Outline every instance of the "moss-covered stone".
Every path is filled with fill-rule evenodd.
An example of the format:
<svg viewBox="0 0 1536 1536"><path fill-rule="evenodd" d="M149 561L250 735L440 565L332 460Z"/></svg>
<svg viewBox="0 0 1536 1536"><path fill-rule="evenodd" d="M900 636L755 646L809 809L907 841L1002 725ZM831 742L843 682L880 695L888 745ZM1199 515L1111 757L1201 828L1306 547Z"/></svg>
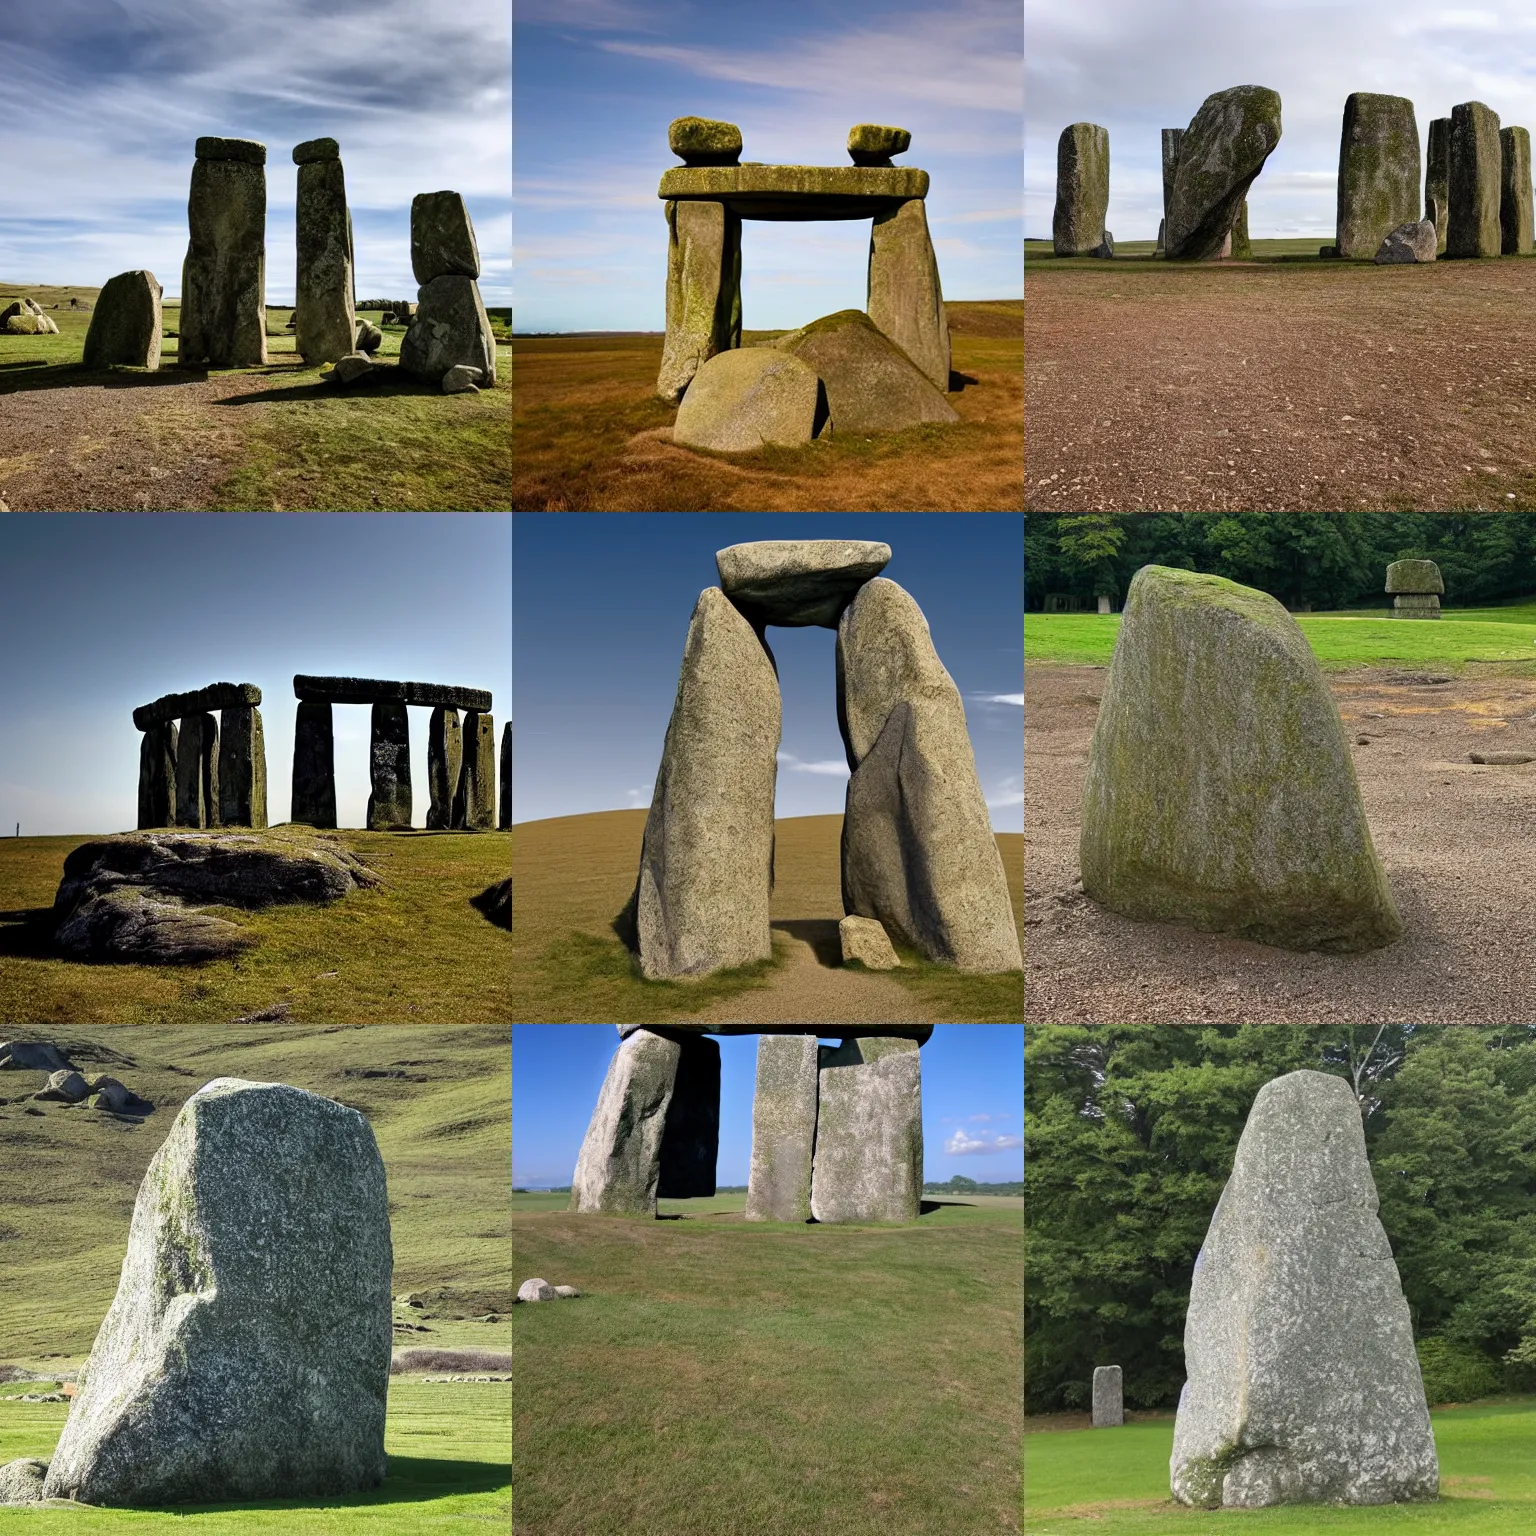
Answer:
<svg viewBox="0 0 1536 1536"><path fill-rule="evenodd" d="M1453 107L1449 151L1448 219L1445 255L1448 259L1499 256L1502 247L1501 194L1503 152L1498 115L1481 102L1472 101Z"/></svg>
<svg viewBox="0 0 1536 1536"><path fill-rule="evenodd" d="M1104 227L1109 191L1110 157L1107 128L1082 121L1064 128L1058 141L1056 199L1053 217L1053 246L1056 256L1085 256L1093 253L1104 242Z"/></svg>
<svg viewBox="0 0 1536 1536"><path fill-rule="evenodd" d="M1426 156L1424 217L1435 222L1437 236L1437 253L1443 254L1446 246L1449 198L1449 150L1452 121L1449 117L1433 119L1429 126Z"/></svg>
<svg viewBox="0 0 1536 1536"><path fill-rule="evenodd" d="M749 1182L745 1219L807 1222L811 1215L811 1177L817 1113L818 1075L818 1045L815 1035L762 1035L758 1043Z"/></svg>
<svg viewBox="0 0 1536 1536"><path fill-rule="evenodd" d="M1506 255L1527 255L1533 252L1533 203L1530 138L1526 128L1513 126L1501 130L1501 252Z"/></svg>
<svg viewBox="0 0 1536 1536"><path fill-rule="evenodd" d="M667 202L666 213L669 229L665 343L656 392L669 403L677 404L705 361L740 344L740 220L719 201Z"/></svg>
<svg viewBox="0 0 1536 1536"><path fill-rule="evenodd" d="M1445 589L1442 575L1436 562L1428 559L1402 559L1390 563L1387 568L1385 591L1389 594L1443 594Z"/></svg>
<svg viewBox="0 0 1536 1536"><path fill-rule="evenodd" d="M938 390L948 392L951 356L949 332L937 264L929 232L923 199L910 199L889 212L876 213L872 223L867 282L867 309L872 322L902 349Z"/></svg>
<svg viewBox="0 0 1536 1536"><path fill-rule="evenodd" d="M919 1048L911 1039L873 1038L846 1040L836 1050L820 1048L817 1125L811 1196L812 1211L818 1222L914 1220L919 1213L923 1168Z"/></svg>
<svg viewBox="0 0 1536 1536"><path fill-rule="evenodd" d="M1364 950L1390 943L1401 935L1401 923L1370 836L1339 715L1304 636L1292 617L1269 595L1214 576L1148 565L1133 578L1097 722L1083 799L1080 859L1085 893L1115 911L1140 920L1169 921L1291 949Z"/></svg>
<svg viewBox="0 0 1536 1536"><path fill-rule="evenodd" d="M1231 259L1240 260L1252 260L1252 250L1248 227L1248 206L1246 198L1240 205L1233 224L1228 252Z"/></svg>
<svg viewBox="0 0 1536 1536"><path fill-rule="evenodd" d="M1170 259L1211 259L1222 255L1240 204L1281 136L1281 101L1277 91L1248 84L1209 95L1191 122L1180 144L1173 194L1168 210L1165 244Z"/></svg>
<svg viewBox="0 0 1536 1536"><path fill-rule="evenodd" d="M1419 203L1420 154L1418 133L1412 101L1404 97L1357 91L1347 98L1343 114L1337 190L1337 243L1342 259L1373 260L1388 232L1417 218Z"/></svg>
<svg viewBox="0 0 1536 1536"><path fill-rule="evenodd" d="M864 123L856 125L850 130L847 141L847 150L855 165L864 166L890 166L892 156L903 153L910 147L911 135L909 131L898 127Z"/></svg>
<svg viewBox="0 0 1536 1536"><path fill-rule="evenodd" d="M720 166L735 165L739 160L743 145L739 127L729 122L688 116L674 120L669 126L668 138L670 150L691 166Z"/></svg>

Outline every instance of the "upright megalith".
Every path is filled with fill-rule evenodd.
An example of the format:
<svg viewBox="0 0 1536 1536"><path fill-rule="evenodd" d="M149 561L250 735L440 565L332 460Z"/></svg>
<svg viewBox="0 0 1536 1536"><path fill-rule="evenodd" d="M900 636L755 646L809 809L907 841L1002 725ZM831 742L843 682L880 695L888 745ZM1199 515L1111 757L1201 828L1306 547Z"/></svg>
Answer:
<svg viewBox="0 0 1536 1536"><path fill-rule="evenodd" d="M1097 1367L1093 1371L1091 1397L1091 1427L1122 1427L1124 1422L1122 1366L1114 1365Z"/></svg>
<svg viewBox="0 0 1536 1536"><path fill-rule="evenodd" d="M907 1038L866 1037L844 1040L840 1048L818 1047L818 1107L811 1189L811 1210L818 1222L915 1220L919 1213L923 1173L920 1046Z"/></svg>
<svg viewBox="0 0 1536 1536"><path fill-rule="evenodd" d="M1393 618L1414 618L1437 619L1441 617L1440 596L1445 591L1442 575L1436 562L1426 559L1402 559L1388 564L1385 591L1394 596Z"/></svg>
<svg viewBox="0 0 1536 1536"><path fill-rule="evenodd" d="M404 703L373 703L371 712L369 760L371 793L367 804L366 825L369 830L410 829L412 816L412 804L408 712Z"/></svg>
<svg viewBox="0 0 1536 1536"><path fill-rule="evenodd" d="M951 359L950 337L935 253L931 241L923 198L913 198L873 217L868 266L866 310L874 324L901 348L926 377L941 391L948 391Z"/></svg>
<svg viewBox="0 0 1536 1536"><path fill-rule="evenodd" d="M502 830L510 829L512 822L512 721L507 721L504 725L500 750L499 773L499 799L497 825Z"/></svg>
<svg viewBox="0 0 1536 1536"><path fill-rule="evenodd" d="M496 345L479 290L480 258L472 224L461 194L452 191L419 194L412 200L412 269L419 285L417 310L401 343L399 367L438 384L455 367L475 369L477 386L496 382Z"/></svg>
<svg viewBox="0 0 1536 1536"><path fill-rule="evenodd" d="M815 1035L763 1035L758 1040L749 1180L745 1219L807 1222L811 1215L811 1184L818 1106L818 1043Z"/></svg>
<svg viewBox="0 0 1536 1536"><path fill-rule="evenodd" d="M719 1133L721 1065L719 1043L702 1035L688 1034L678 1036L679 1054L671 1101L668 1106L658 1156L658 1198L691 1198L715 1196Z"/></svg>
<svg viewBox="0 0 1536 1536"><path fill-rule="evenodd" d="M301 700L297 706L291 796L290 820L320 828L335 828L337 824L336 794L335 790L333 709L331 703Z"/></svg>
<svg viewBox="0 0 1536 1536"><path fill-rule="evenodd" d="M1446 248L1449 204L1449 161L1452 118L1437 118L1430 121L1426 150L1424 207L1424 217L1434 222L1436 228L1437 254L1443 254Z"/></svg>
<svg viewBox="0 0 1536 1536"><path fill-rule="evenodd" d="M333 363L355 350L356 319L353 304L353 272L350 227L343 168L337 142L328 136L296 145L291 154L297 168L296 239L297 252L295 322L296 348L308 364Z"/></svg>
<svg viewBox="0 0 1536 1536"><path fill-rule="evenodd" d="M427 766L430 801L426 822L427 829L447 829L453 827L453 807L461 776L463 760L462 729L458 710L438 705L432 711L429 721Z"/></svg>
<svg viewBox="0 0 1536 1536"><path fill-rule="evenodd" d="M1420 171L1419 139L1413 105L1407 98L1367 92L1353 92L1345 102L1341 135L1337 195L1337 245L1340 258L1372 260L1389 232L1418 218Z"/></svg>
<svg viewBox="0 0 1536 1536"><path fill-rule="evenodd" d="M265 177L266 146L255 141L207 137L198 138L188 208L190 243L183 266L178 351L179 366L255 367L267 363L264 291L266 190Z"/></svg>
<svg viewBox="0 0 1536 1536"><path fill-rule="evenodd" d="M141 269L113 275L104 285L93 310L82 353L82 366L89 368L129 366L155 370L159 369L162 334L162 289L153 272Z"/></svg>
<svg viewBox="0 0 1536 1536"><path fill-rule="evenodd" d="M573 1178L570 1211L654 1216L660 1176L660 1152L682 1051L679 1041L641 1028L623 1039L611 1062L581 1148Z"/></svg>
<svg viewBox="0 0 1536 1536"><path fill-rule="evenodd" d="M717 586L700 593L687 634L676 697L645 828L639 872L629 911L642 973L649 978L692 976L768 958L772 953L769 925L776 754L780 738L781 704L773 660L753 627Z"/></svg>
<svg viewBox="0 0 1536 1536"><path fill-rule="evenodd" d="M662 361L657 382L657 394L671 405L679 402L703 363L717 354L740 346L741 322L740 277L741 260L741 219L720 201L669 200L664 204L668 230L667 282L665 308L666 328Z"/></svg>
<svg viewBox="0 0 1536 1536"><path fill-rule="evenodd" d="M377 1487L385 1476L384 1426L391 1359L391 1244L385 1171L371 1129L359 1111L291 1086L222 1078L189 1097L147 1170L136 1200L119 1287L78 1380L79 1387L49 1467L43 1495L97 1505L137 1507L337 1496Z"/></svg>
<svg viewBox="0 0 1536 1536"><path fill-rule="evenodd" d="M1513 126L1501 129L1501 197L1500 201L1501 253L1507 255L1530 255L1536 246L1533 242L1533 199L1530 139L1528 129Z"/></svg>
<svg viewBox="0 0 1536 1536"><path fill-rule="evenodd" d="M211 713L188 713L181 721L177 748L175 825L188 829L218 826L220 802L219 788L218 723Z"/></svg>
<svg viewBox="0 0 1536 1536"><path fill-rule="evenodd" d="M1407 1305L1382 1224L1356 1097L1344 1077L1300 1070L1268 1081L1253 1102L1226 1185L1195 1264L1184 1336L1187 1381L1179 1402L1170 1471L1173 1497L1189 1506L1249 1508L1291 1503L1374 1504L1433 1499L1438 1493L1438 1461Z"/></svg>
<svg viewBox="0 0 1536 1536"><path fill-rule="evenodd" d="M252 705L227 706L222 710L218 742L218 820L220 825L264 828L268 825L267 806L267 779L263 727L259 708Z"/></svg>
<svg viewBox="0 0 1536 1536"><path fill-rule="evenodd" d="M137 823L138 830L175 825L177 785L177 767L179 728L174 720L150 726L142 735L141 744Z"/></svg>
<svg viewBox="0 0 1536 1536"><path fill-rule="evenodd" d="M1094 123L1078 122L1064 128L1058 140L1056 198L1052 224L1054 253L1063 257L1092 255L1104 243L1109 184L1109 142L1107 129Z"/></svg>
<svg viewBox="0 0 1536 1536"><path fill-rule="evenodd" d="M1402 925L1371 839L1340 717L1309 645L1294 619L1269 595L1214 576L1148 565L1131 582L1095 729L1083 797L1080 853L1084 892L1104 906L1137 920L1174 922L1290 949L1356 951L1392 943Z"/></svg>
<svg viewBox="0 0 1536 1536"><path fill-rule="evenodd" d="M467 830L490 830L495 822L496 771L494 721L491 714L471 711L466 713L463 726L462 767L453 808L453 826Z"/></svg>
<svg viewBox="0 0 1536 1536"><path fill-rule="evenodd" d="M960 694L935 652L926 619L911 596L895 582L877 576L861 586L838 620L836 659L839 720L851 769L842 838L842 888L846 912L873 919L932 960L972 972L1001 972L1023 968L1004 870L977 775Z"/></svg>
<svg viewBox="0 0 1536 1536"><path fill-rule="evenodd" d="M1475 101L1453 107L1448 160L1448 217L1445 254L1446 258L1488 258L1502 253L1501 200L1503 153L1498 115L1485 105Z"/></svg>
<svg viewBox="0 0 1536 1536"><path fill-rule="evenodd" d="M1281 137L1281 101L1277 91L1250 85L1227 89L1208 96L1180 140L1173 193L1168 209L1165 234L1166 255L1173 259L1209 259L1221 256L1232 232L1233 223L1251 185Z"/></svg>

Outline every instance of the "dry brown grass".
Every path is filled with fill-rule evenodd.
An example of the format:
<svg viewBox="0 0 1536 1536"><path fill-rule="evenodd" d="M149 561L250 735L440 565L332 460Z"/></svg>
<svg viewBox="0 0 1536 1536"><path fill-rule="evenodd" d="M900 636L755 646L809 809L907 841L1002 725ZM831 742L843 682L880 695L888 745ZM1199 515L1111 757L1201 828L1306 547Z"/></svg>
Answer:
<svg viewBox="0 0 1536 1536"><path fill-rule="evenodd" d="M669 438L675 410L653 395L663 342L659 333L514 339L514 510L572 511L835 510L1021 511L1023 503L1023 302L947 304L953 343L952 367L966 382L948 397L962 419L956 426L930 426L869 438L842 437L797 448L724 456L678 447Z"/></svg>

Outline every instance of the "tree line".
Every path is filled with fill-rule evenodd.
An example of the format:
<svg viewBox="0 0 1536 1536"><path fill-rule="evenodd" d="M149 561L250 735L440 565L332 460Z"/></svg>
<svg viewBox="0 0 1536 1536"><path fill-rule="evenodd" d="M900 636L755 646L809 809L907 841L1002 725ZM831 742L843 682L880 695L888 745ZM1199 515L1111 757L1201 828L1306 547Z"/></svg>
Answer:
<svg viewBox="0 0 1536 1536"><path fill-rule="evenodd" d="M1184 1378L1183 1331L1193 1266L1232 1163L1249 1107L1265 1081L1305 1067L1343 1075L1357 1095L1384 1225L1401 1275L1430 1401L1463 1401L1497 1392L1536 1390L1536 1026L1154 1026L1029 1026L1025 1056L1026 1389L1029 1412L1085 1407L1095 1365L1121 1364L1127 1404L1146 1409L1174 1407Z"/></svg>
<svg viewBox="0 0 1536 1536"><path fill-rule="evenodd" d="M1027 514L1025 521L1026 608L1042 610L1047 595L1059 594L1091 607L1104 595L1118 607L1137 568L1155 563L1216 574L1268 592L1289 607L1320 609L1391 607L1383 590L1386 565L1399 558L1430 558L1439 564L1445 583L1444 606L1459 607L1498 602L1536 592L1536 512L1465 513Z"/></svg>

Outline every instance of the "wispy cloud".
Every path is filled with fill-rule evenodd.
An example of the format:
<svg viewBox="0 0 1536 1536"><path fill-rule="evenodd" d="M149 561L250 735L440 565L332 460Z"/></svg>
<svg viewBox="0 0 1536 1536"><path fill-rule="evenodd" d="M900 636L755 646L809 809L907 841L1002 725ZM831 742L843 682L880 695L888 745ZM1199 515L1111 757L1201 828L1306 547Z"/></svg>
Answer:
<svg viewBox="0 0 1536 1536"><path fill-rule="evenodd" d="M984 1132L974 1137L962 1129L957 1129L945 1144L944 1151L949 1155L987 1155L1011 1150L1022 1146L1023 1140L1020 1135L997 1134L989 1138Z"/></svg>
<svg viewBox="0 0 1536 1536"><path fill-rule="evenodd" d="M835 777L846 778L850 776L850 771L845 761L837 760L802 761L792 754L781 751L777 755L777 760L780 765L792 772L800 772Z"/></svg>
<svg viewBox="0 0 1536 1536"><path fill-rule="evenodd" d="M1001 779L993 792L986 796L986 803L990 809L999 809L1023 804L1022 775L1010 775Z"/></svg>
<svg viewBox="0 0 1536 1536"><path fill-rule="evenodd" d="M1015 694L974 694L970 696L980 702L1016 706L1022 708L1024 704L1024 696L1022 692Z"/></svg>
<svg viewBox="0 0 1536 1536"><path fill-rule="evenodd" d="M630 788L625 791L631 809L649 809L654 784L649 783L639 788Z"/></svg>

